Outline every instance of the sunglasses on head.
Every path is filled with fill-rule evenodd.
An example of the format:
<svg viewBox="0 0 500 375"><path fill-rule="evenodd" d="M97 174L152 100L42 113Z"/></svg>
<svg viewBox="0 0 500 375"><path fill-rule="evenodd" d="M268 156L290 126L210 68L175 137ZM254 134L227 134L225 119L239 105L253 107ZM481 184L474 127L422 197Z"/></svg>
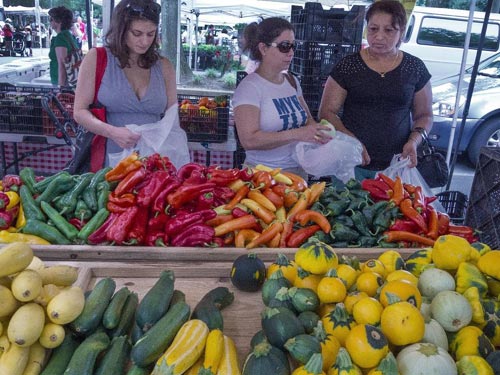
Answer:
<svg viewBox="0 0 500 375"><path fill-rule="evenodd" d="M287 53L291 50L295 50L296 46L296 45L294 42L285 41L278 43L274 42L270 43L265 43L269 46L275 47L276 48L282 53Z"/></svg>
<svg viewBox="0 0 500 375"><path fill-rule="evenodd" d="M126 6L126 8L129 14L138 16L146 18L156 23L160 22L159 21L159 17L161 10L160 4L154 2L150 2L150 3L143 5L136 4L130 3Z"/></svg>

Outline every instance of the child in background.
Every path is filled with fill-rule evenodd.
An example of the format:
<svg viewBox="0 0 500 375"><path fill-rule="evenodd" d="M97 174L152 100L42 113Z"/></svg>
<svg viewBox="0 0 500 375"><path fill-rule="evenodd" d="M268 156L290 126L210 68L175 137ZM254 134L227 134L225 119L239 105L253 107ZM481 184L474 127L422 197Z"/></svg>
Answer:
<svg viewBox="0 0 500 375"><path fill-rule="evenodd" d="M25 27L24 32L26 45L25 52L25 56L29 56L31 57L33 56L32 49L32 31L30 26L29 25Z"/></svg>

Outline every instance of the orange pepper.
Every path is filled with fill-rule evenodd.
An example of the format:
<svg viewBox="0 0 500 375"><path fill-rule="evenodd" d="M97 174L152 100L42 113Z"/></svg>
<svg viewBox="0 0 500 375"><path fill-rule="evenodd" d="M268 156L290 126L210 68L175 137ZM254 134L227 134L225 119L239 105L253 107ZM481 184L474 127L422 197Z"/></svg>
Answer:
<svg viewBox="0 0 500 375"><path fill-rule="evenodd" d="M249 199L251 199L255 201L265 208L271 211L272 212L276 212L277 208L273 203L273 202L268 199L264 194L259 191L261 190L250 190L247 195Z"/></svg>
<svg viewBox="0 0 500 375"><path fill-rule="evenodd" d="M252 229L243 229L239 230L235 238L235 247L241 248L245 248L247 244L260 235L260 233Z"/></svg>
<svg viewBox="0 0 500 375"><path fill-rule="evenodd" d="M254 216L249 214L241 217L230 220L215 227L215 236L221 236L235 230L247 229L252 228L257 224L257 220Z"/></svg>
<svg viewBox="0 0 500 375"><path fill-rule="evenodd" d="M299 194L299 197L297 201L293 206L288 212L287 214L287 218L289 218L295 214L307 208L311 192L309 188L308 188Z"/></svg>
<svg viewBox="0 0 500 375"><path fill-rule="evenodd" d="M412 232L404 231L388 231L384 234L383 239L388 242L401 242L401 241L417 243L426 246L434 246L435 240Z"/></svg>
<svg viewBox="0 0 500 375"><path fill-rule="evenodd" d="M268 242L267 245L268 248L278 248L280 243L281 235L281 233L276 233L276 234L271 241Z"/></svg>
<svg viewBox="0 0 500 375"><path fill-rule="evenodd" d="M250 190L250 188L249 184L244 184L239 188L234 196L231 200L231 201L227 203L224 207L226 210L230 210L234 208L243 198L245 198Z"/></svg>
<svg viewBox="0 0 500 375"><path fill-rule="evenodd" d="M398 176L397 176L394 182L393 189L393 194L391 198L391 201L395 203L394 204L398 206L402 201L404 198L404 189L402 179Z"/></svg>
<svg viewBox="0 0 500 375"><path fill-rule="evenodd" d="M305 190L308 186L308 183L300 176L296 174L291 172L281 171L281 173L291 179L293 183L289 187L297 191L301 192Z"/></svg>
<svg viewBox="0 0 500 375"><path fill-rule="evenodd" d="M250 242L246 246L247 249L251 249L265 244L272 240L273 240L276 235L277 234L281 233L283 229L283 224L277 221L273 223L267 228L257 237Z"/></svg>
<svg viewBox="0 0 500 375"><path fill-rule="evenodd" d="M427 208L428 225L428 229L427 236L435 240L437 239L439 230L439 225L438 214L436 210L430 204Z"/></svg>
<svg viewBox="0 0 500 375"><path fill-rule="evenodd" d="M137 152L132 152L129 156L123 159L112 169L106 173L105 178L108 181L116 181L120 180L126 176L130 172L134 170L139 169L142 165L141 161L139 160L139 156Z"/></svg>
<svg viewBox="0 0 500 375"><path fill-rule="evenodd" d="M300 211L293 216L293 220L300 223L300 225L304 227L308 222L312 222L320 226L324 233L329 233L331 229L331 224L325 216L319 212L313 210L309 210L305 209L305 210Z"/></svg>
<svg viewBox="0 0 500 375"><path fill-rule="evenodd" d="M308 203L308 207L309 207L317 201L323 192L326 186L326 182L325 181L321 182L312 184L310 188L311 192L311 194Z"/></svg>

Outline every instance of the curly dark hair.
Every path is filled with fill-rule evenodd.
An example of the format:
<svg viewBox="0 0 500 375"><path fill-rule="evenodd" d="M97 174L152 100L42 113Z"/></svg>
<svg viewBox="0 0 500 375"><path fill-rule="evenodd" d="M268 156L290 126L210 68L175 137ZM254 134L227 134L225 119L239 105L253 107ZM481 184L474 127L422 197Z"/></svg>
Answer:
<svg viewBox="0 0 500 375"><path fill-rule="evenodd" d="M395 29L399 29L403 34L405 30L407 22L406 13L404 6L400 2L396 0L381 0L373 3L369 7L366 13L365 18L366 22L369 22L370 18L376 13L384 13L389 14L392 18L392 25Z"/></svg>
<svg viewBox="0 0 500 375"><path fill-rule="evenodd" d="M114 8L111 21L110 27L105 37L106 43L112 53L118 58L121 68L129 67L129 49L126 44L126 33L128 32L133 21L140 20L147 20L153 22L157 27L159 24L161 6L152 0L123 0ZM143 68L147 69L152 67L160 58L158 50L159 46L155 41L143 55L139 56L138 65ZM158 36L158 27L155 36L155 40Z"/></svg>
<svg viewBox="0 0 500 375"><path fill-rule="evenodd" d="M50 17L51 17L57 22L61 24L61 30L68 30L72 27L73 23L73 12L69 9L64 6L60 6L52 8L51 8L48 13Z"/></svg>
<svg viewBox="0 0 500 375"><path fill-rule="evenodd" d="M256 22L251 23L245 27L243 34L243 52L249 52L250 56L253 60L262 61L262 55L259 49L259 43L264 43L268 44L273 42L283 31L288 30L295 31L294 28L290 22L280 17L270 17L257 24Z"/></svg>

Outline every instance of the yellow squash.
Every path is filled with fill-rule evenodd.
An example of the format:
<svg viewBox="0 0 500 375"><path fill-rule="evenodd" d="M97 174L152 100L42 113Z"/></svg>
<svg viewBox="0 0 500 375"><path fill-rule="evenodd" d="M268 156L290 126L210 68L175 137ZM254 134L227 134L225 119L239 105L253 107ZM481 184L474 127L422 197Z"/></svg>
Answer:
<svg viewBox="0 0 500 375"><path fill-rule="evenodd" d="M340 344L338 340L333 336L325 331L322 321L318 321L317 325L314 329L314 335L320 343L321 347L321 352L323 359L323 371L327 371L334 363L340 348Z"/></svg>
<svg viewBox="0 0 500 375"><path fill-rule="evenodd" d="M310 358L306 364L297 368L293 371L292 375L325 375L325 372L323 370L323 361L321 353L314 353Z"/></svg>
<svg viewBox="0 0 500 375"><path fill-rule="evenodd" d="M392 303L383 310L380 325L383 332L391 344L400 346L418 342L424 337L425 329L425 322L420 310L410 303L405 301Z"/></svg>
<svg viewBox="0 0 500 375"><path fill-rule="evenodd" d="M485 324L485 313L484 309L479 292L477 287L474 286L469 288L463 292L463 296L468 300L472 308L472 322L481 327Z"/></svg>
<svg viewBox="0 0 500 375"><path fill-rule="evenodd" d="M329 269L338 267L338 257L333 248L329 245L320 241L314 240L310 240L300 246L295 255L295 262L297 266L311 273L318 275L324 275Z"/></svg>
<svg viewBox="0 0 500 375"><path fill-rule="evenodd" d="M197 319L191 319L182 325L175 337L172 343L166 351L158 360L151 375L178 375L182 374L190 368L199 358L203 353L207 337L209 333L209 329L205 322Z"/></svg>
<svg viewBox="0 0 500 375"><path fill-rule="evenodd" d="M457 363L458 375L494 375L494 371L486 360L482 357L478 355L468 355L462 357Z"/></svg>
<svg viewBox="0 0 500 375"><path fill-rule="evenodd" d="M414 276L418 277L423 271L425 267L432 263L432 256L433 248L423 248L425 249L418 250L412 253L406 260L406 264L405 266L407 271L411 272Z"/></svg>
<svg viewBox="0 0 500 375"><path fill-rule="evenodd" d="M500 260L500 250L493 250L488 252L487 252L479 258L477 265L480 270L485 274L500 281L500 266L499 268Z"/></svg>
<svg viewBox="0 0 500 375"><path fill-rule="evenodd" d="M400 253L394 250L387 250L381 254L377 259L382 262L388 274L395 271L404 269L405 265L405 262Z"/></svg>
<svg viewBox="0 0 500 375"><path fill-rule="evenodd" d="M203 365L200 371L199 375L216 375L224 352L224 335L220 329L215 329L210 331L207 337L205 348Z"/></svg>
<svg viewBox="0 0 500 375"><path fill-rule="evenodd" d="M387 339L380 329L368 324L359 324L351 329L345 341L345 346L353 362L360 367L366 369L376 367L389 351Z"/></svg>
<svg viewBox="0 0 500 375"><path fill-rule="evenodd" d="M487 283L486 278L480 270L476 266L471 263L467 262L462 262L459 266L455 275L456 283L456 292L463 294L469 287L476 287L478 291L481 296L485 296L488 291L488 287Z"/></svg>
<svg viewBox="0 0 500 375"><path fill-rule="evenodd" d="M317 286L317 293L321 303L325 304L328 303L335 303L342 302L345 298L347 294L346 286L342 280L338 277L335 269L330 269L326 274L320 281Z"/></svg>
<svg viewBox="0 0 500 375"><path fill-rule="evenodd" d="M374 272L382 276L384 279L388 272L383 262L377 259L369 259L361 265L361 271L364 272Z"/></svg>
<svg viewBox="0 0 500 375"><path fill-rule="evenodd" d="M383 285L380 291L380 303L385 307L389 305L389 295L397 296L401 301L405 301L410 303L419 309L420 309L422 298L421 294L418 288L414 285L408 282L399 280L396 280L385 283L387 284Z"/></svg>
<svg viewBox="0 0 500 375"><path fill-rule="evenodd" d="M450 352L458 362L463 356L470 355L478 355L486 357L495 349L490 341L480 328L473 326L465 326L458 331L453 337L449 346Z"/></svg>
<svg viewBox="0 0 500 375"><path fill-rule="evenodd" d="M21 347L12 343L9 348L0 358L0 374L4 375L23 375L24 370L28 362L30 351L30 347Z"/></svg>
<svg viewBox="0 0 500 375"><path fill-rule="evenodd" d="M393 353L389 352L385 357L379 364L378 366L372 369L368 372L368 375L399 375L396 358L395 358Z"/></svg>
<svg viewBox="0 0 500 375"><path fill-rule="evenodd" d="M349 354L345 348L341 347L337 355L335 362L332 367L328 370L327 375L362 375L362 372L360 368L352 362L352 360Z"/></svg>
<svg viewBox="0 0 500 375"><path fill-rule="evenodd" d="M325 331L335 337L339 342L343 346L344 346L346 338L350 331L356 324L353 318L347 311L343 303L338 303L332 311L328 314L322 317L322 320Z"/></svg>
<svg viewBox="0 0 500 375"><path fill-rule="evenodd" d="M376 299L372 297L366 297L368 298L363 298L355 303L352 310L352 315L358 324L364 324L379 325L383 308L382 304Z"/></svg>
<svg viewBox="0 0 500 375"><path fill-rule="evenodd" d="M345 284L347 289L350 289L355 282L360 272L361 271L357 270L352 266L348 264L339 264L338 268L337 269L337 276L344 281Z"/></svg>
<svg viewBox="0 0 500 375"><path fill-rule="evenodd" d="M292 285L297 275L297 271L295 263L287 258L285 254L279 253L276 260L268 266L266 276L269 279L271 275L279 269L282 271L284 277L289 280Z"/></svg>
<svg viewBox="0 0 500 375"><path fill-rule="evenodd" d="M33 258L33 252L31 248L28 244L19 242L14 242L16 243L11 243L0 248L0 277L11 275L21 271L25 269L31 262Z"/></svg>
<svg viewBox="0 0 500 375"><path fill-rule="evenodd" d="M39 343L37 342L31 345L29 353L28 362L24 371L22 375L39 375L44 366L45 360L47 357L48 351Z"/></svg>
<svg viewBox="0 0 500 375"><path fill-rule="evenodd" d="M237 354L237 350L234 341L228 336L224 334L224 349L220 364L219 363L219 368L216 375L242 375L239 367L239 362Z"/></svg>
<svg viewBox="0 0 500 375"><path fill-rule="evenodd" d="M438 237L434 244L432 254L432 261L438 268L452 272L456 271L462 262L467 262L470 258L472 249L469 242L464 238L452 235L445 235Z"/></svg>

